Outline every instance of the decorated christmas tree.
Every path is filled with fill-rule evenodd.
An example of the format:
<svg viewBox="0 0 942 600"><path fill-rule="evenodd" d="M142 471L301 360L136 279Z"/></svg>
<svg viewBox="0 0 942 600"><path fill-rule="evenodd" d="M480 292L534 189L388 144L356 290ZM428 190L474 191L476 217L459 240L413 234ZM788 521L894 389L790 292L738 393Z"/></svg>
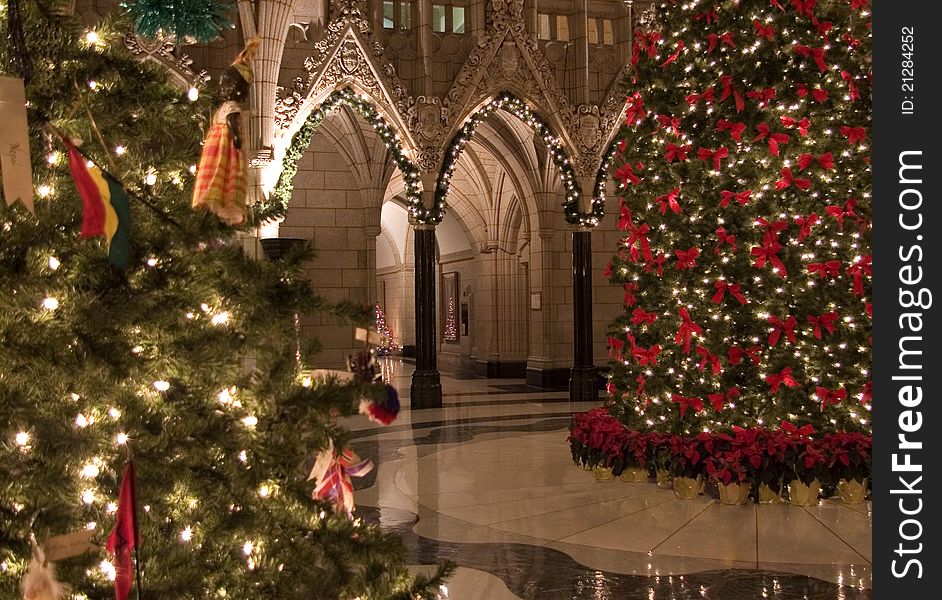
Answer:
<svg viewBox="0 0 942 600"><path fill-rule="evenodd" d="M737 426L811 424L819 430L869 430L871 347L871 186L869 152L871 117L870 76L870 14L867 0L817 2L813 0L690 0L658 4L635 31L627 118L618 140L614 176L618 182L620 227L626 233L609 267L611 282L624 288L625 310L612 325L609 342L612 365L609 393L614 413L631 427L686 433Z"/></svg>
<svg viewBox="0 0 942 600"><path fill-rule="evenodd" d="M0 28L0 70L26 80L31 166L36 192L34 214L13 197L0 204L0 510L0 599L63 598L63 588L52 589L48 565L31 557L57 557L57 579L72 588L71 598L110 600L132 584L130 554L137 536L144 598L435 598L441 579L412 578L403 565L401 540L347 514L349 476L366 468L349 453L336 416L355 414L364 394L386 395L384 387L361 382L305 384L295 352L293 314L325 309L352 322L366 322L371 315L360 307L331 305L316 297L300 273L310 250L300 247L273 264L247 257L235 232L211 213L190 210L194 169L210 109L209 95L193 103L156 65L137 63L122 47L126 24L110 21L86 32L53 1L0 3L4 18ZM69 549L48 540L74 532ZM312 468L331 477L331 481L307 481ZM131 458L136 472L136 491L125 468ZM13 35L7 24L16 24L22 36ZM129 526L135 513L139 536ZM325 500L312 499L316 486Z"/></svg>
<svg viewBox="0 0 942 600"><path fill-rule="evenodd" d="M380 338L380 342L376 349L378 354L383 355L393 354L401 349L395 338L394 333L387 323L385 313L378 303L375 305L375 322L376 330Z"/></svg>

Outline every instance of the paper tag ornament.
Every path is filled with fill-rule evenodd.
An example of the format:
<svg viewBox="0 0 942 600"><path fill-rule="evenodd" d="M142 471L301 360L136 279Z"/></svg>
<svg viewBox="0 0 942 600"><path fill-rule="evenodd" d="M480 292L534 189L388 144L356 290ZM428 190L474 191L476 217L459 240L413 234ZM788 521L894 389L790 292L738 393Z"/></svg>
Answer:
<svg viewBox="0 0 942 600"><path fill-rule="evenodd" d="M97 546L91 542L92 538L95 534L95 530L84 530L68 534L62 535L47 539L43 544L43 549L45 554L46 560L56 562L98 550Z"/></svg>
<svg viewBox="0 0 942 600"><path fill-rule="evenodd" d="M0 76L0 122L3 126L0 130L0 174L3 184L3 194L8 206L20 200L30 212L34 212L33 203L33 192L27 118L25 90L23 80L16 78Z"/></svg>

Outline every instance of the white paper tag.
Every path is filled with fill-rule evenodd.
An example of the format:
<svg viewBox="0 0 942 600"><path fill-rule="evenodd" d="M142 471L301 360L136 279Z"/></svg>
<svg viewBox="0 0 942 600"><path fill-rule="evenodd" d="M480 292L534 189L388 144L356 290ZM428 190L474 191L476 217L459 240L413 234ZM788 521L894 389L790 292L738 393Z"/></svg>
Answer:
<svg viewBox="0 0 942 600"><path fill-rule="evenodd" d="M4 196L8 205L20 200L29 211L33 213L33 191L25 92L23 81L17 78L0 76L0 121L3 125L0 129L0 175L2 179Z"/></svg>
<svg viewBox="0 0 942 600"><path fill-rule="evenodd" d="M43 544L43 548L47 560L54 562L73 557L97 550L97 546L90 541L95 533L94 529L81 531L54 537L46 540Z"/></svg>

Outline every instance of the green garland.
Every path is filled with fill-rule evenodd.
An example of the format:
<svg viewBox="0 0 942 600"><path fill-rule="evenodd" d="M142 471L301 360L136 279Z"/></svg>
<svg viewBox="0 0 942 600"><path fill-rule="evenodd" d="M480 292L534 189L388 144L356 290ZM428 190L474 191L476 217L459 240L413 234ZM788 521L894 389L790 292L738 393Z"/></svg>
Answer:
<svg viewBox="0 0 942 600"><path fill-rule="evenodd" d="M557 136L555 136L547 123L534 113L526 103L507 92L503 92L471 116L466 124L460 129L451 142L446 153L446 161L441 170L436 191L435 204L430 214L431 219L435 222L440 222L444 214L445 202L450 186L450 179L464 148L473 136L478 125L498 110L504 109L520 119L541 137L549 150L555 164L560 170L566 191L566 198L564 203L565 217L568 223L584 227L595 227L604 215L604 200L597 195L593 199L591 213L579 213L578 202L580 190L570 161ZM601 188L597 181L596 188Z"/></svg>
<svg viewBox="0 0 942 600"><path fill-rule="evenodd" d="M260 203L255 211L258 222L284 217L293 193L293 181L298 169L298 162L309 146L314 133L329 113L344 104L352 107L369 123L378 134L392 155L393 160L403 175L406 191L406 199L410 214L416 221L429 223L441 221L441 216L436 220L432 220L422 204L419 186L419 171L404 152L399 135L372 106L367 99L360 97L349 87L332 92L319 107L313 110L303 125L294 136L284 158L282 171L278 181L268 201Z"/></svg>

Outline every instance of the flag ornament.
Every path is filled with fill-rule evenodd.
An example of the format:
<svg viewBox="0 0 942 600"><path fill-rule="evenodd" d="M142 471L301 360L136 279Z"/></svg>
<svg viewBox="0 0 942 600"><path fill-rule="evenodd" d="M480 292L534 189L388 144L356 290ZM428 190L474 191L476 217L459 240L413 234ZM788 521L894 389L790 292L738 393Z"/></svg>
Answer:
<svg viewBox="0 0 942 600"><path fill-rule="evenodd" d="M116 600L126 600L130 592L134 579L135 574L131 554L140 544L136 515L136 485L134 467L132 462L128 462L124 470L118 500L115 526L107 540L106 550L114 556L116 576L114 581Z"/></svg>

